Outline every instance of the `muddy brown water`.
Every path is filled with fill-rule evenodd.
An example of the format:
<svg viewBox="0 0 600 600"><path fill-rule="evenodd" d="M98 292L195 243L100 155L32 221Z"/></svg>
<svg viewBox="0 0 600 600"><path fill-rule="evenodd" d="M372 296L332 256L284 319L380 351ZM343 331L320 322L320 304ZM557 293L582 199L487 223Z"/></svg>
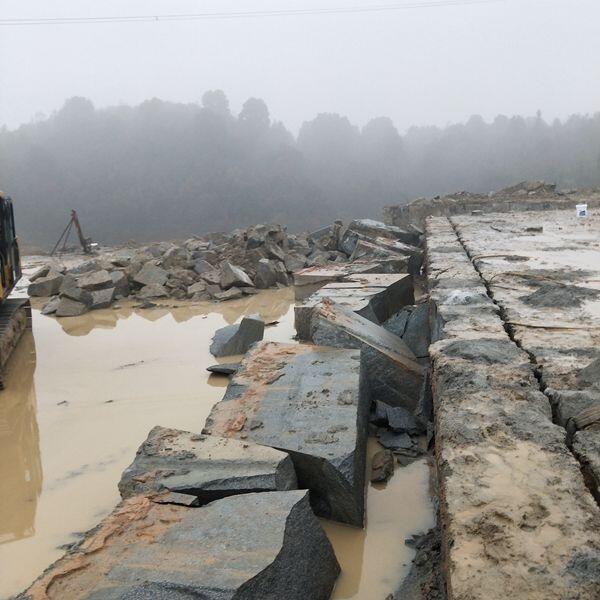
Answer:
<svg viewBox="0 0 600 600"><path fill-rule="evenodd" d="M129 307L91 312L81 317L57 320L33 311L33 333L27 333L11 359L6 390L0 392L0 599L19 592L64 552L60 547L78 540L78 534L96 525L119 501L116 483L150 429L156 424L199 432L213 404L222 398L228 379L206 373L205 367L216 362L207 349L215 329L238 321L243 315L255 313L278 323L265 329L265 339L290 342L293 335L293 290L278 290L223 304L196 304L183 307L140 310ZM343 599L385 598L407 573L414 552L404 545L405 538L428 529L433 523L433 513L428 493L428 467L423 460L398 470L387 486L369 487L366 531L323 521L343 570L332 598Z"/></svg>

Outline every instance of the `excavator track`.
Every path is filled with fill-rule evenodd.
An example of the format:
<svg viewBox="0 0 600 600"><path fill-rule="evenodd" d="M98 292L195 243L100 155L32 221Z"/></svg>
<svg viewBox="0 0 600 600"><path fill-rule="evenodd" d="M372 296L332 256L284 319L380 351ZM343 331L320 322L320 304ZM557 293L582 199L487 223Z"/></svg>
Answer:
<svg viewBox="0 0 600 600"><path fill-rule="evenodd" d="M31 307L29 299L25 298L8 299L0 303L0 389L4 389L5 374L6 366L13 352L24 332L32 327Z"/></svg>

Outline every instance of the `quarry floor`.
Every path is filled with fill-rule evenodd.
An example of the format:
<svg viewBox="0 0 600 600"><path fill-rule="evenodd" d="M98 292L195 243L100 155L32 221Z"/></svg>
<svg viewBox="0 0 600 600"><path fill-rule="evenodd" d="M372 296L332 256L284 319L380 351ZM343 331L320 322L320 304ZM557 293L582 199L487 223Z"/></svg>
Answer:
<svg viewBox="0 0 600 600"><path fill-rule="evenodd" d="M64 553L62 547L73 542L110 512L119 499L117 481L151 428L158 424L190 431L200 431L213 404L221 399L228 381L226 377L207 374L206 367L218 361L209 354L210 339L217 328L239 321L246 314L260 313L270 325L265 331L265 339L290 342L294 334L293 319L294 291L290 289L267 291L246 299L219 304L209 303L139 310L124 303L120 308L94 311L79 317L59 319L42 316L34 302L33 331L26 334L11 360L7 385L0 400L0 598L7 598L25 588L46 567ZM435 522L429 491L429 466L424 459L397 470L388 484L368 485L367 529L362 530L322 520L343 570L332 598L345 599L386 598L408 572L414 551L404 544L406 537L427 531ZM379 447L376 441L370 441L370 455Z"/></svg>

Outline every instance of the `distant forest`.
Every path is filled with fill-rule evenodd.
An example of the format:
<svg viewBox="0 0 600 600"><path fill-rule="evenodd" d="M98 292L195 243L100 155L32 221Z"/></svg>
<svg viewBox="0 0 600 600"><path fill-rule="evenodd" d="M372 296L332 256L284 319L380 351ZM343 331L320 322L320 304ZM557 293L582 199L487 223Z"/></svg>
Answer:
<svg viewBox="0 0 600 600"><path fill-rule="evenodd" d="M280 222L293 231L315 228L338 218L378 217L383 205L404 203L418 197L461 191L490 192L523 180L540 179L557 183L559 188L600 186L600 113L547 123L540 114L530 118L498 116L491 124L474 115L466 123L444 127L414 127L401 136L390 119L379 116L360 128L339 114L323 113L304 123L295 138L281 122L271 120L265 101L250 97L238 115L232 114L225 93L218 90L205 92L200 104L180 104L151 99L135 107L120 106L96 110L91 101L80 97L71 98L51 117L35 120L14 130L0 129L0 188L14 198L19 236L26 243L49 247L59 237L73 207L78 210L86 234L103 243L181 238L209 231L226 231L263 221Z"/></svg>

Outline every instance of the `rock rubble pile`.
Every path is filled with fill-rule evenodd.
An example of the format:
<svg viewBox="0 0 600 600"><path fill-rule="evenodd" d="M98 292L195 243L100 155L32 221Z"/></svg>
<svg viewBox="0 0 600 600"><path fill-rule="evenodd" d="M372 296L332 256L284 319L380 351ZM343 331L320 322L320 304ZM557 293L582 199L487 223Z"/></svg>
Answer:
<svg viewBox="0 0 600 600"><path fill-rule="evenodd" d="M412 271L420 269L422 251L415 245L419 242L419 230L407 231L375 221L365 219L353 221L345 228L340 221L310 234L290 234L279 224L261 224L227 234L213 233L179 242L161 242L138 248L124 248L104 252L71 268L49 263L31 276L28 295L50 298L41 312L61 317L77 316L91 310L109 307L115 301L130 297L147 304L156 300L167 299L202 301L225 301L256 293L260 289L283 287L293 284L293 274L309 267L321 267L333 264L378 260L395 259L399 269Z"/></svg>

